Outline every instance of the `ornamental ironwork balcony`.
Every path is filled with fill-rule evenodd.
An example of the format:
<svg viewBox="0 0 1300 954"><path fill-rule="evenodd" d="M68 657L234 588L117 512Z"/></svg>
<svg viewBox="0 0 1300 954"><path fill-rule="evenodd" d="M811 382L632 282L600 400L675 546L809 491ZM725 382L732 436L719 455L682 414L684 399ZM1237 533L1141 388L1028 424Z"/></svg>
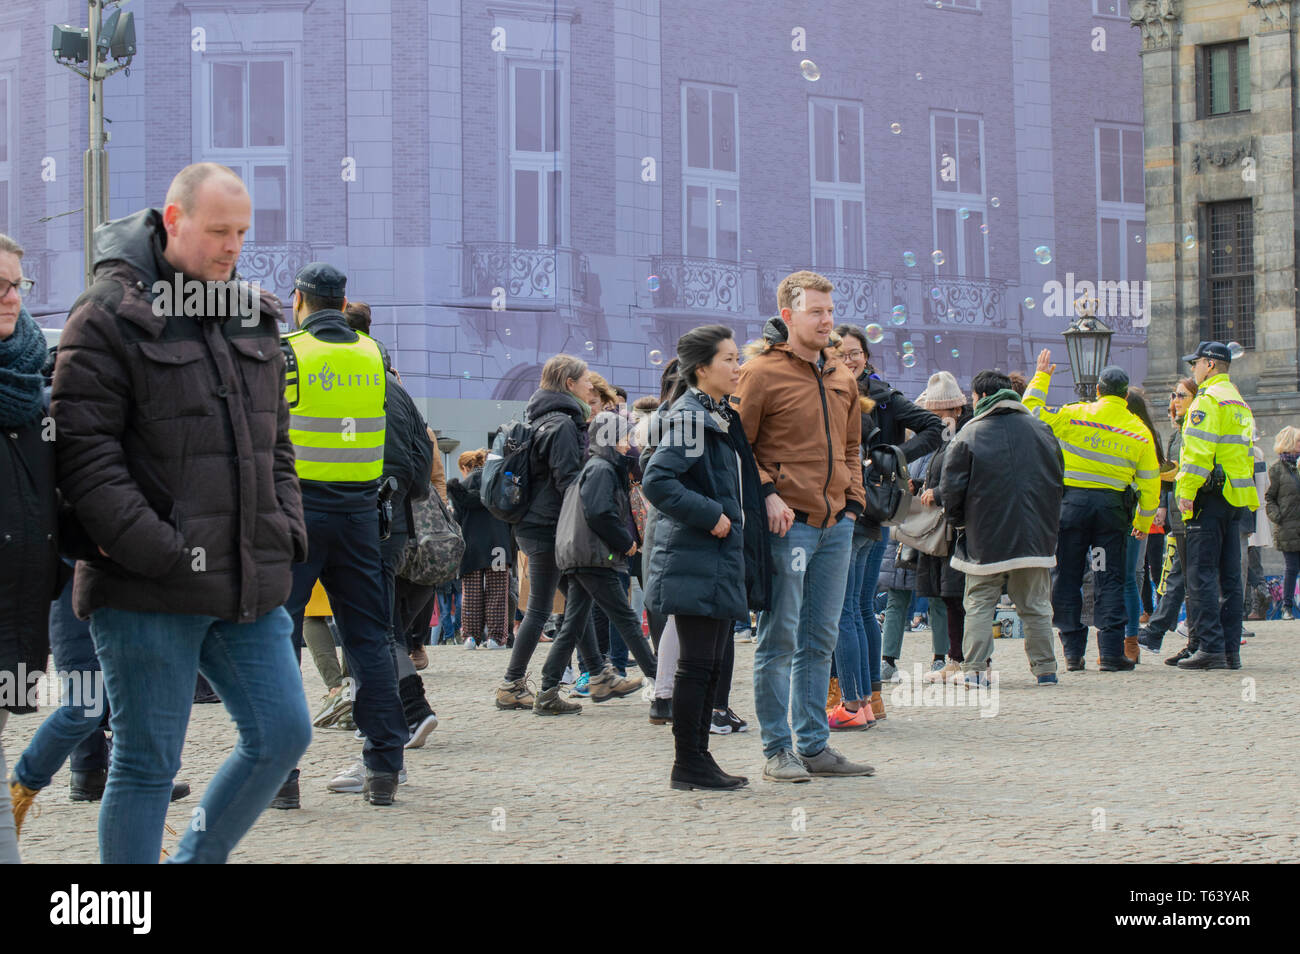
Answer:
<svg viewBox="0 0 1300 954"><path fill-rule="evenodd" d="M237 267L237 273L244 279L250 282L256 281L263 289L278 294L286 294L292 290L294 278L300 269L313 260L310 244L303 242L281 243L245 243Z"/></svg>
<svg viewBox="0 0 1300 954"><path fill-rule="evenodd" d="M588 258L574 249L562 247L524 247L498 242L467 244L464 248L462 286L462 297L492 299L499 294L495 289L503 289L509 302L516 305L523 302L561 306L583 304L587 302L590 271Z"/></svg>
<svg viewBox="0 0 1300 954"><path fill-rule="evenodd" d="M991 279L960 277L933 277L928 280L925 311L927 324L969 327L1006 328L1009 323L1005 305L1007 282Z"/></svg>
<svg viewBox="0 0 1300 954"><path fill-rule="evenodd" d="M682 309L696 311L742 314L746 311L745 277L750 268L740 263L708 259L671 256L650 256L652 273L658 280L657 287L651 286L651 293L654 307L658 309ZM749 307L753 306L753 296L751 291Z"/></svg>

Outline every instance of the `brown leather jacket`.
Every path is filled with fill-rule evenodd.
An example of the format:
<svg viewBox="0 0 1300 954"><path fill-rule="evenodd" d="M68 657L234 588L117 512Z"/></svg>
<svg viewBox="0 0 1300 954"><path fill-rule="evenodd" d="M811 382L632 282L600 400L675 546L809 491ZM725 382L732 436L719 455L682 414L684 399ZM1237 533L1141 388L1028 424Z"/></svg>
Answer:
<svg viewBox="0 0 1300 954"><path fill-rule="evenodd" d="M741 365L739 390L730 399L738 411L756 459L764 497L777 492L799 519L817 527L830 527L847 512L862 514L864 499L860 453L861 409L857 384L852 374L835 358L827 358L819 375L815 365L795 355L783 340Z"/></svg>

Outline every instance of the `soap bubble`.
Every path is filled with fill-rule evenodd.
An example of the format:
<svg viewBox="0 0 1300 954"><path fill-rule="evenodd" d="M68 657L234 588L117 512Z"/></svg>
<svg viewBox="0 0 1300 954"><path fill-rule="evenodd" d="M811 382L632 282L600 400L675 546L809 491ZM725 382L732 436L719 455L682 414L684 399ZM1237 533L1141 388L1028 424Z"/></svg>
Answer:
<svg viewBox="0 0 1300 954"><path fill-rule="evenodd" d="M1232 245L1228 245L1224 247L1224 251L1227 255L1232 253Z"/></svg>
<svg viewBox="0 0 1300 954"><path fill-rule="evenodd" d="M890 130L893 134L897 135L901 133L901 124L897 122L893 122L890 126Z"/></svg>
<svg viewBox="0 0 1300 954"><path fill-rule="evenodd" d="M915 367L916 361L916 355L913 353L907 353L902 356L901 361L902 365L907 368Z"/></svg>
<svg viewBox="0 0 1300 954"><path fill-rule="evenodd" d="M987 223L980 225L979 230L983 235L987 235L989 231L989 227Z"/></svg>
<svg viewBox="0 0 1300 954"><path fill-rule="evenodd" d="M990 203L991 207L996 208L1000 207L1000 199L995 196L990 199Z"/></svg>
<svg viewBox="0 0 1300 954"><path fill-rule="evenodd" d="M960 219L965 220L969 218L970 214L970 210L966 207L962 207L958 209L958 215Z"/></svg>
<svg viewBox="0 0 1300 954"><path fill-rule="evenodd" d="M584 349L589 352L594 351L595 345L593 341L588 340L584 342Z"/></svg>
<svg viewBox="0 0 1300 954"><path fill-rule="evenodd" d="M511 336L512 332L510 328L508 327L504 329L504 335L508 337Z"/></svg>
<svg viewBox="0 0 1300 954"><path fill-rule="evenodd" d="M1050 264L1052 260L1052 254L1050 248L1045 245L1040 245L1034 249L1035 258L1038 263L1043 265Z"/></svg>
<svg viewBox="0 0 1300 954"><path fill-rule="evenodd" d="M923 78L923 74L920 72L915 73L915 75L916 81L921 81Z"/></svg>
<svg viewBox="0 0 1300 954"><path fill-rule="evenodd" d="M914 344L910 341L904 341L901 346L904 354L909 354L915 351Z"/></svg>
<svg viewBox="0 0 1300 954"><path fill-rule="evenodd" d="M942 339L942 335L937 334L935 335L934 336L934 342L937 343L941 343Z"/></svg>
<svg viewBox="0 0 1300 954"><path fill-rule="evenodd" d="M945 264L946 258L943 251L939 249L935 249L931 254L932 261L936 267Z"/></svg>
<svg viewBox="0 0 1300 954"><path fill-rule="evenodd" d="M1024 307L1029 310L1033 310L1036 305L1035 299L1031 297L1026 297L1023 301Z"/></svg>
<svg viewBox="0 0 1300 954"><path fill-rule="evenodd" d="M943 291L938 287L932 287L930 290L930 295L933 300L938 301L943 297Z"/></svg>
<svg viewBox="0 0 1300 954"><path fill-rule="evenodd" d="M466 381L471 379L471 373L467 370L463 372L463 377Z"/></svg>
<svg viewBox="0 0 1300 954"><path fill-rule="evenodd" d="M821 75L819 68L813 61L805 59L800 64L800 70L804 78L809 81L818 81Z"/></svg>
<svg viewBox="0 0 1300 954"><path fill-rule="evenodd" d="M864 330L869 342L873 344L879 344L883 339L884 335L884 331L881 325L877 323L871 323L866 325Z"/></svg>
<svg viewBox="0 0 1300 954"><path fill-rule="evenodd" d="M660 278L656 275L650 275L647 279L647 283L648 289L652 292L658 291L660 287Z"/></svg>
<svg viewBox="0 0 1300 954"><path fill-rule="evenodd" d="M1238 359L1244 354L1245 349L1239 342L1233 341L1228 343L1227 347L1231 357L1234 361Z"/></svg>
<svg viewBox="0 0 1300 954"><path fill-rule="evenodd" d="M915 267L917 261L915 254L911 251L905 251L903 254L903 261L906 267Z"/></svg>
<svg viewBox="0 0 1300 954"><path fill-rule="evenodd" d="M648 357L651 364L657 366L661 365L664 360L663 352L657 349L652 349L649 353Z"/></svg>
<svg viewBox="0 0 1300 954"><path fill-rule="evenodd" d="M495 406L496 410L501 410L503 406L501 402L497 402Z"/></svg>
<svg viewBox="0 0 1300 954"><path fill-rule="evenodd" d="M891 311L891 321L896 327L905 324L907 317L906 306L902 304L894 305Z"/></svg>
<svg viewBox="0 0 1300 954"><path fill-rule="evenodd" d="M508 362L512 360L511 354L508 351L504 356L504 360Z"/></svg>
<svg viewBox="0 0 1300 954"><path fill-rule="evenodd" d="M1140 233L1134 233L1134 241L1140 245L1143 241L1143 235Z"/></svg>
<svg viewBox="0 0 1300 954"><path fill-rule="evenodd" d="M1194 250L1197 244L1197 240L1193 234L1189 233L1183 237L1183 245L1186 250Z"/></svg>
<svg viewBox="0 0 1300 954"><path fill-rule="evenodd" d="M951 356L954 358L958 358L960 355L959 349L955 348L951 350Z"/></svg>

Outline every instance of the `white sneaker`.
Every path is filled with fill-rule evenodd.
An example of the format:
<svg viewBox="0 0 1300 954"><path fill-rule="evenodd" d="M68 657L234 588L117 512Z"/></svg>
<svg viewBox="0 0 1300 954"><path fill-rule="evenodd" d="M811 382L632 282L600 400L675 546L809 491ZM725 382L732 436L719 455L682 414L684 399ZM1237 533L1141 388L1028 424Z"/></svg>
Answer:
<svg viewBox="0 0 1300 954"><path fill-rule="evenodd" d="M466 637L463 643L463 647L468 650L473 650L477 648L477 645L473 637Z"/></svg>
<svg viewBox="0 0 1300 954"><path fill-rule="evenodd" d="M735 641L738 643L753 643L755 639L754 633L752 628L746 628L735 633Z"/></svg>
<svg viewBox="0 0 1300 954"><path fill-rule="evenodd" d="M575 684L576 680L576 675L572 667L568 666L565 670L563 675L560 681L562 685L566 685L571 686Z"/></svg>
<svg viewBox="0 0 1300 954"><path fill-rule="evenodd" d="M430 713L430 715L414 726L409 727L410 736L404 748L422 748L429 736L439 723L435 713Z"/></svg>
<svg viewBox="0 0 1300 954"><path fill-rule="evenodd" d="M366 774L364 761L358 758L327 784L327 789L332 792L339 793L353 793L358 794L362 792ZM399 773L399 785L407 782L407 773L404 767Z"/></svg>
<svg viewBox="0 0 1300 954"><path fill-rule="evenodd" d="M500 650L505 648L505 644L494 639L488 639L485 643L483 648L490 650Z"/></svg>

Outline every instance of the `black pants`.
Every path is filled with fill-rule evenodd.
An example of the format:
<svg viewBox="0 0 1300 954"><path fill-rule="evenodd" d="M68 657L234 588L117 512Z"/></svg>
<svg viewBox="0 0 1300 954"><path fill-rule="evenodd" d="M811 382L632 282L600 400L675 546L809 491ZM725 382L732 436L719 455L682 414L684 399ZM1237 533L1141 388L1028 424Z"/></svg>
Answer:
<svg viewBox="0 0 1300 954"><path fill-rule="evenodd" d="M718 682L713 697L713 708L726 711L729 707L729 697L734 667L735 647L735 638L729 638L724 641ZM734 636L734 629L728 632Z"/></svg>
<svg viewBox="0 0 1300 954"><path fill-rule="evenodd" d="M722 679L723 659L729 644L735 644L732 635L732 621L699 616L676 615L675 620L679 639L680 651L673 689L672 706L676 764L682 768L694 767L701 755L708 750L709 728L718 688Z"/></svg>
<svg viewBox="0 0 1300 954"><path fill-rule="evenodd" d="M1184 532L1168 533L1169 539L1166 544L1169 569L1163 575L1163 590L1158 597L1156 609L1151 616L1147 625L1148 631L1159 637L1172 630L1177 626L1179 611L1185 598L1186 587L1183 560L1186 549L1186 540ZM1189 620L1189 632L1192 632Z"/></svg>
<svg viewBox="0 0 1300 954"><path fill-rule="evenodd" d="M1124 574L1126 538L1131 519L1120 491L1067 487L1062 501L1057 550L1057 573L1052 587L1053 623L1059 629L1066 659L1081 659L1087 650L1087 628L1082 625L1082 583L1085 569L1092 561L1095 591L1094 624L1098 629L1098 643L1101 657L1122 657L1127 616L1124 604Z"/></svg>
<svg viewBox="0 0 1300 954"><path fill-rule="evenodd" d="M404 638L409 652L429 642L430 622L433 611L437 604L437 587L419 585L399 577L395 580L396 618L400 637Z"/></svg>
<svg viewBox="0 0 1300 954"><path fill-rule="evenodd" d="M552 544L521 536L516 538L521 550L527 555L530 590L525 616L517 631L505 678L508 683L522 678L525 674L545 624L551 613L561 574L556 566Z"/></svg>
<svg viewBox="0 0 1300 954"><path fill-rule="evenodd" d="M1202 491L1196 498L1193 518L1185 520L1187 531L1187 559L1186 564L1189 628L1196 634L1202 651L1234 657L1240 654L1243 596L1240 529L1241 508L1229 505L1218 492Z"/></svg>
<svg viewBox="0 0 1300 954"><path fill-rule="evenodd" d="M1144 612L1150 615L1155 611L1156 601L1154 593L1160 582L1167 534L1151 534L1147 537L1144 564L1138 568L1138 581L1139 593Z"/></svg>
<svg viewBox="0 0 1300 954"><path fill-rule="evenodd" d="M657 669L657 663L643 635L617 575L612 570L574 570L567 574L568 585L564 621L543 667L542 691L559 684L576 642L581 663L593 675L603 667L603 659L596 644L595 626L590 622L593 603L601 607L631 651L643 673L652 678Z"/></svg>

